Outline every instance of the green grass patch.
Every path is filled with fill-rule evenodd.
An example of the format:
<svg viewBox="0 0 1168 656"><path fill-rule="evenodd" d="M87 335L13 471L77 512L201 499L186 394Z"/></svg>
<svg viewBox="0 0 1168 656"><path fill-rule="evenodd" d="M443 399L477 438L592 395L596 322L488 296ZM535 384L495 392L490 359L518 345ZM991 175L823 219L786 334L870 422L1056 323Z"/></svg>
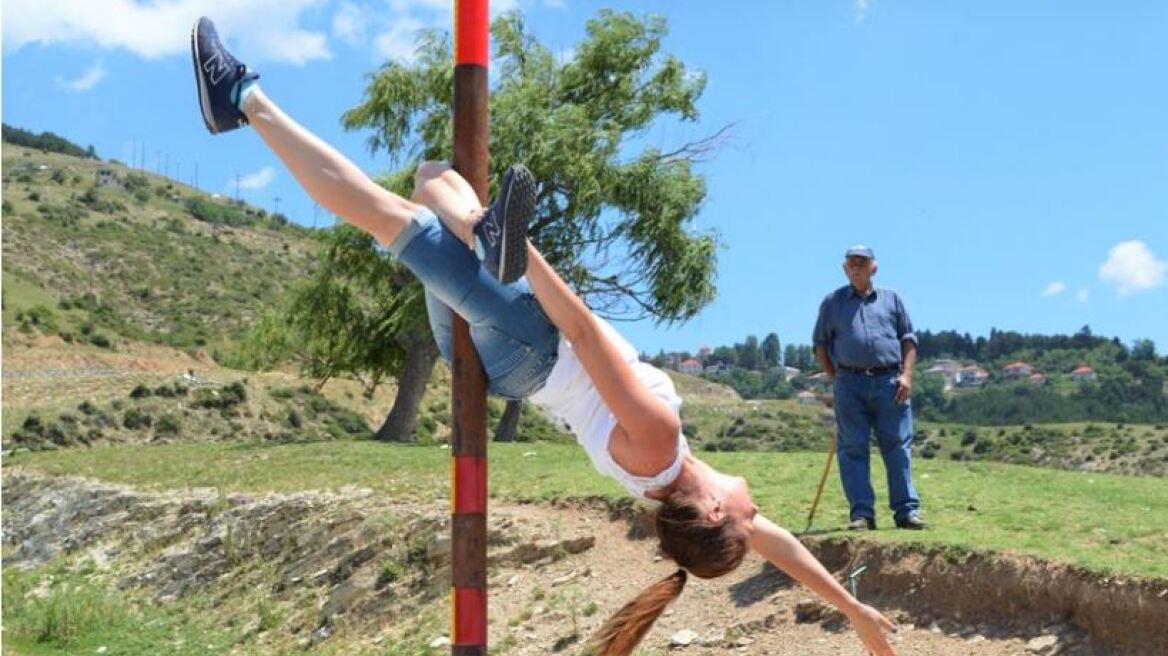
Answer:
<svg viewBox="0 0 1168 656"><path fill-rule="evenodd" d="M1168 479L1073 472L982 462L957 462L937 459L916 461L915 479L932 529L921 533L891 530L890 512L880 512L880 531L870 534L870 540L923 543L1022 553L1105 571L1168 578L1168 514L1162 512L1164 498L1168 498ZM180 443L152 446L105 446L88 449L19 454L6 459L6 466L20 465L51 474L79 475L149 488L204 487L254 492L365 487L393 499L448 499L450 450L434 446L408 446L366 441L339 441L307 443ZM492 497L508 500L547 500L556 498L624 495L615 483L595 473L578 446L542 443L490 444L490 489ZM718 469L746 476L763 513L793 530L802 531L825 456L820 453L735 453L701 453ZM841 530L848 515L834 470L817 513L815 529ZM873 476L879 503L886 503L882 465L874 457Z"/></svg>
<svg viewBox="0 0 1168 656"><path fill-rule="evenodd" d="M3 593L4 653L26 656L49 656L80 654L104 654L108 656L139 656L146 653L164 656L199 656L216 653L229 653L239 637L233 633L201 622L197 613L186 612L185 605L159 605L137 595L120 592L99 581L89 572L59 566L30 572L8 567L3 572Z"/></svg>

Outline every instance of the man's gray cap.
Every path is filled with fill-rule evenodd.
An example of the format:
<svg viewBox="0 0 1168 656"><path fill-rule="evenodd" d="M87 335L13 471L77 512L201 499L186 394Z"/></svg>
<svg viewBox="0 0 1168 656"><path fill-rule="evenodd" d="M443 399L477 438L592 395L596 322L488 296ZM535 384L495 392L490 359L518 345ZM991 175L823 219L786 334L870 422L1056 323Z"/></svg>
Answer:
<svg viewBox="0 0 1168 656"><path fill-rule="evenodd" d="M873 249L863 244L855 244L846 250L845 257L857 256L870 259L874 259L875 257Z"/></svg>

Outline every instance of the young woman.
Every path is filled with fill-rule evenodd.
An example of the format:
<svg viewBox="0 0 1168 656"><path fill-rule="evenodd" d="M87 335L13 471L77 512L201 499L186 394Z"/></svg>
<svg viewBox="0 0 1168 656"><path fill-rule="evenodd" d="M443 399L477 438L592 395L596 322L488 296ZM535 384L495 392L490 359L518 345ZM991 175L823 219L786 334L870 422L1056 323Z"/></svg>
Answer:
<svg viewBox="0 0 1168 656"><path fill-rule="evenodd" d="M487 374L490 392L508 398L526 398L567 423L599 471L614 478L635 496L659 501L656 523L661 549L680 566L677 572L649 587L608 621L593 640L597 654L629 654L668 604L681 593L688 573L708 579L734 571L750 548L844 611L867 648L879 656L894 654L885 634L894 625L874 609L855 600L790 533L759 515L743 478L724 475L690 454L680 428L680 399L666 374L638 360L636 350L605 322L593 315L526 239L526 224L535 205L535 184L526 169L514 167L505 175L498 199L484 211L470 185L446 164L427 162L418 167L412 199L404 199L375 184L347 159L288 117L258 88L256 75L223 48L209 19L197 22L191 40L201 110L208 129L214 134L250 124L317 203L370 234L423 282L433 332L444 357L450 358L450 322L454 312L465 318Z"/></svg>

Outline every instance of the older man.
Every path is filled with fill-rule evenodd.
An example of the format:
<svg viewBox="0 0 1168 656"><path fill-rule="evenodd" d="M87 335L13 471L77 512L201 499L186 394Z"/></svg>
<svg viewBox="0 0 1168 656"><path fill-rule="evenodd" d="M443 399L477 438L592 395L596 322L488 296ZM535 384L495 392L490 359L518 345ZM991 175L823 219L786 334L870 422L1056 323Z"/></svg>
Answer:
<svg viewBox="0 0 1168 656"><path fill-rule="evenodd" d="M829 294L821 304L813 338L819 365L834 381L834 399L841 481L850 506L849 530L876 529L875 496L870 480L870 435L874 433L886 468L890 505L897 528L923 529L927 526L920 514L920 501L911 475L912 416L910 399L917 352L915 335L904 303L895 291L872 284L878 266L872 249L861 244L847 249L843 269L850 283Z"/></svg>

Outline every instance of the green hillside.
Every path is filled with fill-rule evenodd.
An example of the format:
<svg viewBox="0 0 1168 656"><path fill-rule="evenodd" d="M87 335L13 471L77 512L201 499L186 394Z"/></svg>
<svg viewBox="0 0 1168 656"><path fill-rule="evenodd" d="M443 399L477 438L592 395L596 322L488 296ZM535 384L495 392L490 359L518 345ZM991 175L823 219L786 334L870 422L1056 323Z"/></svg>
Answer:
<svg viewBox="0 0 1168 656"><path fill-rule="evenodd" d="M128 169L123 165L3 144L3 261L4 329L40 333L112 348L126 339L208 351L219 362L231 362L239 338L258 315L281 299L288 285L310 273L314 261L311 231L260 210L207 194L167 178ZM112 182L99 185L98 175L109 170Z"/></svg>

